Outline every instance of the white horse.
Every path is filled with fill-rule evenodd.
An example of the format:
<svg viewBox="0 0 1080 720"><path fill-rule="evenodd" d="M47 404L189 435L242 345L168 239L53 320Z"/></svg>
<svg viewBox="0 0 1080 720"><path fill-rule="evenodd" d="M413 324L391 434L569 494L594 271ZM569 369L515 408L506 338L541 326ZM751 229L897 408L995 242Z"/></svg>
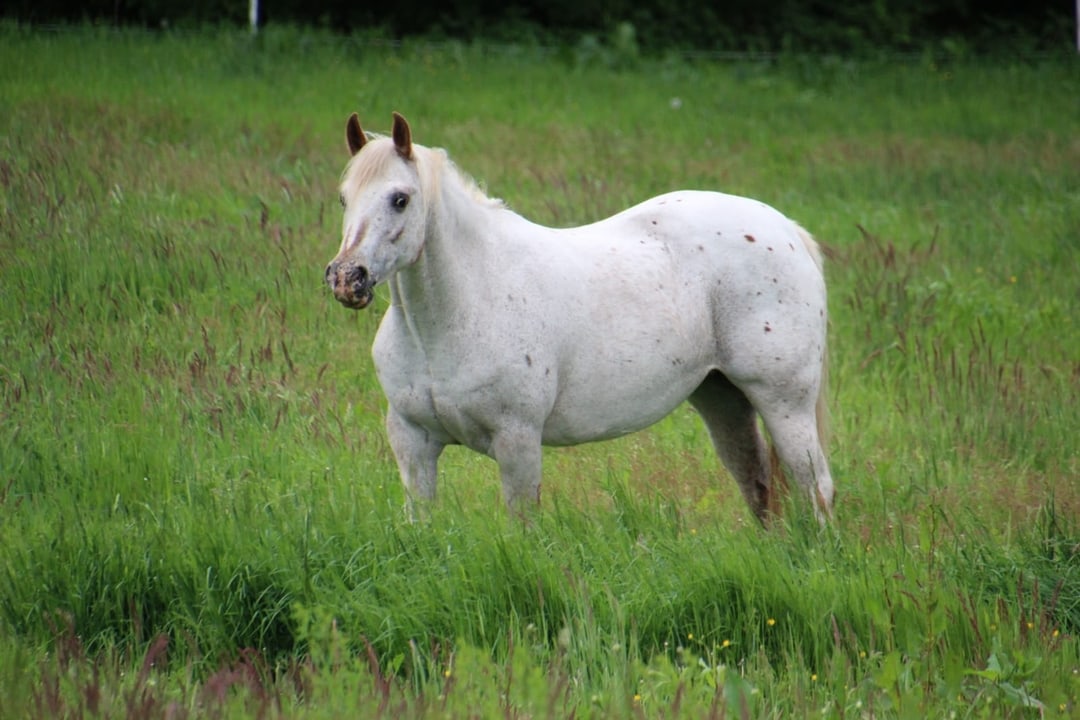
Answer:
<svg viewBox="0 0 1080 720"><path fill-rule="evenodd" d="M577 228L553 229L530 222L486 195L439 150L413 144L407 120L395 112L391 137L367 136L354 113L345 126L350 159L340 187L344 212L341 248L326 270L326 279L340 303L355 310L368 306L377 284L387 283L391 301L373 343L376 373L388 400L386 427L412 512L415 501L435 498L439 454L449 444L462 444L498 462L505 502L519 512L540 499L542 445L564 446L617 437L652 425L687 399L704 420L719 457L737 481L753 513L764 522L776 506L780 460L813 502L819 521L831 514L834 489L822 443L826 346L826 289L818 246L805 230L763 202L714 192L680 191L658 196L607 219ZM774 445L771 459L758 425L759 414Z"/></svg>

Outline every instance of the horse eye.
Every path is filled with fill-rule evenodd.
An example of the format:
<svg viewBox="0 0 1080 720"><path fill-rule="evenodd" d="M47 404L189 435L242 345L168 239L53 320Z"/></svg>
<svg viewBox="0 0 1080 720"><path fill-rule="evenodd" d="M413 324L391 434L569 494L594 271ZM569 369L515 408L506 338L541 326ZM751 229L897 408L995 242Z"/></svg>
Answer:
<svg viewBox="0 0 1080 720"><path fill-rule="evenodd" d="M343 193L339 195L339 201L343 209L346 205L346 200L344 195Z"/></svg>
<svg viewBox="0 0 1080 720"><path fill-rule="evenodd" d="M408 205L409 199L408 195L399 192L392 195L391 202L392 206L399 212L403 211L406 207Z"/></svg>

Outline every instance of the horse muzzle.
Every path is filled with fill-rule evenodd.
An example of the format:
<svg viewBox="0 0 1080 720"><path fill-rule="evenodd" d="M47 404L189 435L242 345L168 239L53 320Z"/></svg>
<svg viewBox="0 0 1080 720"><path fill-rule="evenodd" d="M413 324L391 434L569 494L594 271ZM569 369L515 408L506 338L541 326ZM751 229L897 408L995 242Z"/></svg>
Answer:
<svg viewBox="0 0 1080 720"><path fill-rule="evenodd" d="M363 309L370 303L374 295L374 287L375 283L365 267L342 263L334 261L328 266L326 272L326 279L333 292L336 299L343 305L351 309Z"/></svg>

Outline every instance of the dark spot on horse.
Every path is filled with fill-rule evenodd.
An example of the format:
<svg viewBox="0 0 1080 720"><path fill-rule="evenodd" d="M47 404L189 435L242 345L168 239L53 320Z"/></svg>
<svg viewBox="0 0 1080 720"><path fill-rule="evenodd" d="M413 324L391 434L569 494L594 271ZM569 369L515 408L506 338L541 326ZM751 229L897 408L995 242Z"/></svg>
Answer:
<svg viewBox="0 0 1080 720"><path fill-rule="evenodd" d="M773 252L773 248L771 247L767 247L767 249L769 252Z"/></svg>
<svg viewBox="0 0 1080 720"><path fill-rule="evenodd" d="M745 233L744 237L747 241L752 243L757 241L755 239L752 235L746 234Z"/></svg>
<svg viewBox="0 0 1080 720"><path fill-rule="evenodd" d="M788 243L789 247L792 251L795 251L795 248L793 244L792 243Z"/></svg>
<svg viewBox="0 0 1080 720"><path fill-rule="evenodd" d="M777 278L773 278L772 281L774 283L778 283L778 279Z"/></svg>
<svg viewBox="0 0 1080 720"><path fill-rule="evenodd" d="M507 297L508 300L512 302L514 299L514 298L512 294L508 294Z"/></svg>
<svg viewBox="0 0 1080 720"><path fill-rule="evenodd" d="M525 358L526 362L529 367L533 366L532 365L532 359L530 355L526 353Z"/></svg>
<svg viewBox="0 0 1080 720"><path fill-rule="evenodd" d="M771 332L772 329L768 323L766 323L764 327L764 330L766 333Z"/></svg>
<svg viewBox="0 0 1080 720"><path fill-rule="evenodd" d="M550 368L545 368L545 376L549 376L550 374Z"/></svg>
<svg viewBox="0 0 1080 720"><path fill-rule="evenodd" d="M654 220L651 221L653 226L658 224L658 221L654 219Z"/></svg>
<svg viewBox="0 0 1080 720"><path fill-rule="evenodd" d="M697 249L701 252L705 251L703 245L698 244Z"/></svg>

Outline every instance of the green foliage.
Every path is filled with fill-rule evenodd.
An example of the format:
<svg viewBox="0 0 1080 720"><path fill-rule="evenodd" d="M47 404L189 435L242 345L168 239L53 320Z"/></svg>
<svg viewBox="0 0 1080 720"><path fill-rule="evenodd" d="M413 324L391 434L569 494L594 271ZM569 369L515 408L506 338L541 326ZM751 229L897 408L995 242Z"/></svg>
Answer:
<svg viewBox="0 0 1080 720"><path fill-rule="evenodd" d="M404 0L391 3L358 3L347 0L324 0L316 4L299 0L263 0L259 4L259 24L274 27L293 23L312 28L328 28L345 34L378 32L382 37L477 41L496 40L554 45L596 45L621 57L625 54L628 29L633 36L634 56L639 46L656 56L672 50L718 52L828 52L873 56L896 51L929 51L957 58L975 53L1003 57L1042 52L1067 52L1074 47L1074 18L1070 6L1059 2L1055 6L966 0L875 0L871 3L729 0L723 3L705 3L689 0L473 0L444 3ZM167 29L223 24L236 28L249 24L249 4L219 0L143 0L139 2L48 0L13 0L5 5L2 16L36 24L83 21Z"/></svg>
<svg viewBox="0 0 1080 720"><path fill-rule="evenodd" d="M852 717L1069 717L1080 699L1080 530L1077 525L1077 295L1080 162L1076 63L1001 64L784 59L775 63L712 64L649 59L632 31L561 56L537 48L407 44L397 49L284 27L254 39L221 32L146 35L85 29L47 34L0 26L0 48L0 429L0 717L195 717L566 717ZM382 398L367 358L379 312L345 313L322 287L322 268L337 246L336 182L345 158L341 125L355 108L372 130L384 129L393 108L410 117L418 142L447 147L457 162L522 213L550 225L587 222L674 187L714 188L764 199L811 228L827 248L831 302L833 465L840 492L837 522L821 531L797 499L774 530L756 528L689 410L629 439L547 453L543 509L523 525L503 513L493 464L465 451L448 451L437 505L423 523L405 523L398 477L382 433Z"/></svg>

